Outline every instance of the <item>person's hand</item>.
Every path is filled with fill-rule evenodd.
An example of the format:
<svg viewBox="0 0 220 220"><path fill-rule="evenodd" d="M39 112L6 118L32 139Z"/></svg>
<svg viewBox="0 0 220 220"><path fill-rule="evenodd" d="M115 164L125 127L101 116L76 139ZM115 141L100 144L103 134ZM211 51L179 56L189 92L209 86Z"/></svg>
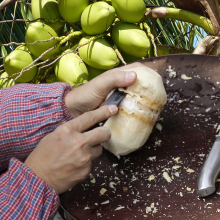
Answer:
<svg viewBox="0 0 220 220"><path fill-rule="evenodd" d="M111 134L108 128L104 127L97 127L91 130L88 129L100 122L107 119L118 112L117 106L104 106L92 111L87 112L68 122L67 122L60 126L53 132L43 138L38 145L28 157L24 163L33 170L35 174L45 181L59 194L64 192L71 188L86 177L90 173L92 160L101 155L102 151L101 143L106 141L110 138Z"/></svg>
<svg viewBox="0 0 220 220"><path fill-rule="evenodd" d="M135 82L136 78L136 74L133 72L126 72L125 70L144 65L139 62L136 62L122 67L112 69L103 73L89 82L80 87L74 89L66 95L65 101L67 108L72 117L77 117L85 112L93 110L100 106L110 91L115 88L128 86Z"/></svg>

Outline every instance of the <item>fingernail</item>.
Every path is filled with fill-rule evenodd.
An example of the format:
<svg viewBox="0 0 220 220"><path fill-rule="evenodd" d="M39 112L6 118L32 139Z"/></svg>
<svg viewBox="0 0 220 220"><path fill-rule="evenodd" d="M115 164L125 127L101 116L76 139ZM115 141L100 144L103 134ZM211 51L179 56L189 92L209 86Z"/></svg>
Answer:
<svg viewBox="0 0 220 220"><path fill-rule="evenodd" d="M136 73L132 71L127 71L125 77L125 81L128 82L132 82L136 77Z"/></svg>
<svg viewBox="0 0 220 220"><path fill-rule="evenodd" d="M118 107L115 105L110 105L112 106L108 106L109 111L112 113L112 114L117 112L118 111Z"/></svg>

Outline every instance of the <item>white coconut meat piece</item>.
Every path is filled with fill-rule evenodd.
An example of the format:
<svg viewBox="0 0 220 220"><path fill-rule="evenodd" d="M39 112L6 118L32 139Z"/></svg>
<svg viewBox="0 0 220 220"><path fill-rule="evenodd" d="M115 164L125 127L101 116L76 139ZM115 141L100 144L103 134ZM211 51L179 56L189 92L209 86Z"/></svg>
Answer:
<svg viewBox="0 0 220 220"><path fill-rule="evenodd" d="M157 110L162 110L167 101L167 96L162 79L162 78L157 72L150 68L146 67L135 67L137 68L133 68L125 70L123 71L133 71L137 73L137 79L135 83L128 87L126 91L130 94L134 94L140 99L140 103L150 108Z"/></svg>
<svg viewBox="0 0 220 220"><path fill-rule="evenodd" d="M109 141L103 143L104 148L105 148L117 156L122 155L126 155L136 150L142 146L147 140L159 116L161 111L167 100L167 95L163 83L161 76L153 70L147 67L138 67L130 69L123 71L135 71L137 74L137 79L135 83L127 88L124 92L128 93L119 106L119 110L118 113L106 121L104 125L110 129L112 135Z"/></svg>

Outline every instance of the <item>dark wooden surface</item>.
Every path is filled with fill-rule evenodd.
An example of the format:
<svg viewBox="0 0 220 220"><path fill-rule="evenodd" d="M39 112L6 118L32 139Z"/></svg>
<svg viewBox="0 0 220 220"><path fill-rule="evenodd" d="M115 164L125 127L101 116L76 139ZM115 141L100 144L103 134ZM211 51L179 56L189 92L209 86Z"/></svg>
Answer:
<svg viewBox="0 0 220 220"><path fill-rule="evenodd" d="M94 163L91 177L68 192L61 196L61 204L69 214L80 220L87 220L106 219L117 220L172 219L186 219L215 220L220 219L220 189L218 183L216 193L206 198L198 198L196 194L196 184L199 171L215 139L216 132L217 128L220 123L219 117L220 101L220 57L197 55L171 55L162 57L154 58L143 61L146 65L156 70L163 77L166 90L168 94L168 102L161 116L162 120L158 122L162 127L161 131L155 127L150 137L144 146L137 151L119 159L106 151ZM172 178L172 182L168 182L163 175L165 171ZM176 73L176 77L172 78L168 75L172 70ZM189 80L184 80L182 74L193 78ZM102 188L107 190L102 196L100 192ZM152 174L156 179L150 181L149 178ZM195 172L190 173L188 169Z"/></svg>

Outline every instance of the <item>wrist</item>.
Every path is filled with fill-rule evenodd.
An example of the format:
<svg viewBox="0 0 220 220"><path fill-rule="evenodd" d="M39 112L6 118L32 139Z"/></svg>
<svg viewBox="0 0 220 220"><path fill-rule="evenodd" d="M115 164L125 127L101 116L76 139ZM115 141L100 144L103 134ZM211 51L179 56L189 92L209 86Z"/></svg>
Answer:
<svg viewBox="0 0 220 220"><path fill-rule="evenodd" d="M78 105L77 104L77 95L75 94L75 90L73 90L71 91L66 94L64 102L65 102L65 105L70 115L74 118L75 118L82 114L82 113L78 108L77 110L77 106L80 106Z"/></svg>
<svg viewBox="0 0 220 220"><path fill-rule="evenodd" d="M61 194L60 193L58 189L54 183L53 185L53 180L51 178L51 174L48 174L42 169L34 163L32 163L31 159L27 158L24 163L27 167L31 169L34 174L48 185L50 188L54 190L57 195Z"/></svg>

